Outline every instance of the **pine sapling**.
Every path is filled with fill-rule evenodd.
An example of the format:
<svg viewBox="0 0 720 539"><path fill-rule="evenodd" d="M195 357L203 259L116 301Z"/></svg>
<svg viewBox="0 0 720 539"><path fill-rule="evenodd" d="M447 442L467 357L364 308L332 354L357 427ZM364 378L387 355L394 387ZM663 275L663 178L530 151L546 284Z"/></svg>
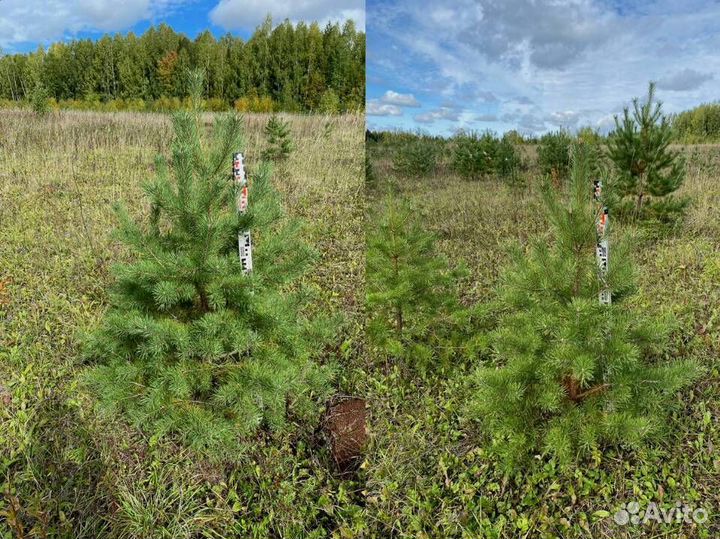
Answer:
<svg viewBox="0 0 720 539"><path fill-rule="evenodd" d="M497 170L498 141L492 132L487 132L480 134L476 132L458 132L453 139L452 154L452 166L454 171L466 180L476 180L493 173ZM503 149L507 151L507 146Z"/></svg>
<svg viewBox="0 0 720 539"><path fill-rule="evenodd" d="M614 200L614 209L634 220L653 218L663 222L671 221L680 216L689 201L683 198L675 198L671 195L682 185L685 175L685 163L678 152L669 148L675 135L670 122L662 112L662 103L655 99L655 84L650 82L647 98L644 102L634 99L631 113L628 107L624 108L622 119L615 117L616 129L609 135L608 146L609 156L614 165L616 177L611 187Z"/></svg>
<svg viewBox="0 0 720 539"><path fill-rule="evenodd" d="M606 281L612 290L612 305L601 305L597 297L601 286L595 254L596 232L587 146L577 146L570 179L568 201L564 203L558 190L545 187L543 200L551 228L551 241L541 237L528 253L517 252L514 265L503 276L497 300L503 314L489 337L494 360L480 367L474 377L475 394L468 412L491 439L490 447L509 467L525 461L532 453L547 453L566 465L606 445L637 447L663 431L669 407L677 401L676 392L690 382L697 373L695 365L687 360L664 360L671 324L666 319L646 316L628 307L625 300L633 292L632 271L628 247L617 234L611 234L612 254Z"/></svg>
<svg viewBox="0 0 720 539"><path fill-rule="evenodd" d="M234 114L219 115L208 141L201 140L203 130L198 107L201 84L194 83L194 109L175 114L171 164L157 159L157 177L144 187L152 209L147 223L135 222L125 209L119 208L119 239L131 249L134 261L115 267L110 306L98 328L87 338L85 349L88 360L96 364L88 373L89 386L94 390L101 410L120 415L153 436L173 434L193 448L221 454L242 446L242 441L259 429L278 430L288 424L288 416L297 417L313 410L314 397L327 390L325 371L315 364L312 357L329 328L323 321L303 317L303 297L289 292L290 285L307 270L314 257L311 249L298 238L298 224L284 215L279 195L270 182L270 169L263 164L251 171L249 204L246 214L236 212L234 184L230 178L232 153L242 148L242 120ZM250 229L256 236L253 273L244 274L238 255L237 232Z"/></svg>
<svg viewBox="0 0 720 539"><path fill-rule="evenodd" d="M374 220L377 224L367 237L366 301L369 314L368 341L385 360L403 360L423 371L438 365L447 366L472 344L463 332L470 313L459 304L458 284L465 272L459 268L451 268L445 258L438 253L436 236L422 229L413 209L408 204L389 199Z"/></svg>
<svg viewBox="0 0 720 539"><path fill-rule="evenodd" d="M290 155L293 149L289 124L276 115L272 115L264 130L267 142L267 146L262 154L263 159L275 162L286 160Z"/></svg>
<svg viewBox="0 0 720 539"><path fill-rule="evenodd" d="M422 135L409 135L403 138L399 146L396 150L393 157L393 166L396 172L405 176L412 177L419 177L426 176L434 172L437 166L438 158L438 149L439 145L438 141Z"/></svg>
<svg viewBox="0 0 720 539"><path fill-rule="evenodd" d="M572 138L564 129L556 132L547 133L540 138L538 146L538 164L542 173L548 175L552 180L553 184L557 187L567 178L570 168L570 154L572 142Z"/></svg>

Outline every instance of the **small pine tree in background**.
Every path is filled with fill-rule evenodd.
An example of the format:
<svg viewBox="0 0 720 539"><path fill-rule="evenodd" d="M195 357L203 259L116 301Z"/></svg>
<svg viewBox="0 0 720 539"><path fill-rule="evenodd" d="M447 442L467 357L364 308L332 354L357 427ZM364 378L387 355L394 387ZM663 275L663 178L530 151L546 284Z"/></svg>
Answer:
<svg viewBox="0 0 720 539"><path fill-rule="evenodd" d="M49 93L41 81L37 81L30 95L30 103L33 111L37 116L44 117L50 112Z"/></svg>
<svg viewBox="0 0 720 539"><path fill-rule="evenodd" d="M470 180L476 180L495 172L498 148L495 136L490 131L481 135L475 132L459 132L453 139L452 167L455 172L465 179Z"/></svg>
<svg viewBox="0 0 720 539"><path fill-rule="evenodd" d="M609 156L614 165L616 176L611 185L612 205L621 215L630 216L634 220L653 218L663 222L673 221L681 215L688 203L687 199L675 198L671 196L682 184L685 176L685 163L678 152L670 149L674 136L673 129L668 119L662 112L662 103L655 99L655 84L650 83L646 100L642 104L636 97L633 101L632 114L627 106L624 110L622 119L615 117L616 129L609 135L608 148Z"/></svg>
<svg viewBox="0 0 720 539"><path fill-rule="evenodd" d="M367 330L368 342L386 360L402 360L423 372L438 366L447 366L473 344L465 332L470 314L461 306L458 297L459 280L466 274L462 268L451 268L446 259L438 253L436 236L422 229L413 209L407 204L390 198L374 219L376 224L367 236L366 279L366 304L369 315Z"/></svg>
<svg viewBox="0 0 720 539"><path fill-rule="evenodd" d="M410 135L408 138L402 141L393 156L393 166L396 172L409 177L419 177L426 176L434 172L437 166L438 158L438 144L434 141L421 135Z"/></svg>
<svg viewBox="0 0 720 539"><path fill-rule="evenodd" d="M569 202L564 204L557 189L544 188L544 201L552 233L552 243L539 239L528 254L518 251L514 265L502 278L498 302L503 313L489 338L494 360L479 368L474 377L475 392L469 412L491 440L490 448L511 468L536 452L542 452L568 464L606 445L638 446L662 431L670 404L677 400L675 393L696 376L696 367L690 361L663 361L663 351L667 348L670 325L665 319L647 318L627 307L624 301L633 290L632 271L627 248L613 234L608 280L613 296L611 305L600 305L598 297L600 287L595 256L595 216L586 147L577 147L571 176Z"/></svg>
<svg viewBox="0 0 720 539"><path fill-rule="evenodd" d="M509 179L512 183L517 183L519 170L522 164L520 154L516 146L518 138L517 133L512 133L499 139L494 133L488 131L481 134L474 132L459 132L453 139L452 167L455 172L465 179L470 180L475 180L495 174L504 179Z"/></svg>
<svg viewBox="0 0 720 539"><path fill-rule="evenodd" d="M325 323L302 316L303 297L287 292L287 287L308 269L314 254L298 237L298 224L284 216L278 192L271 185L269 167L262 165L251 173L249 209L242 215L236 211L234 182L229 178L233 152L242 148L242 119L233 114L219 116L207 143L200 138L203 131L198 106L202 77L194 76L194 109L175 114L171 167L158 157L156 179L144 186L152 208L148 223L136 223L121 208L119 237L134 253L134 261L116 266L110 306L98 328L87 338L85 349L88 360L99 363L88 374L89 384L98 397L99 409L125 417L154 437L172 433L195 449L221 454L242 446L242 439L261 428L280 429L286 424L289 413L293 418L313 411L314 397L326 390L326 374L311 358L328 329ZM244 275L238 255L238 231L252 230L256 240L253 273Z"/></svg>
<svg viewBox="0 0 720 539"><path fill-rule="evenodd" d="M518 176L522 163L519 151L516 147L515 137L512 135L505 135L498 141L496 153L496 161L495 168L498 175L503 178L510 180L511 184L515 184L519 183Z"/></svg>
<svg viewBox="0 0 720 539"><path fill-rule="evenodd" d="M289 124L274 114L269 120L264 130L266 136L267 146L262 153L262 158L274 162L286 160L290 155L293 149Z"/></svg>
<svg viewBox="0 0 720 539"><path fill-rule="evenodd" d="M572 138L566 131L560 131L548 133L540 138L537 151L538 153L538 164L542 173L551 177L554 185L559 186L561 182L567 178L570 170L570 155L572 143Z"/></svg>

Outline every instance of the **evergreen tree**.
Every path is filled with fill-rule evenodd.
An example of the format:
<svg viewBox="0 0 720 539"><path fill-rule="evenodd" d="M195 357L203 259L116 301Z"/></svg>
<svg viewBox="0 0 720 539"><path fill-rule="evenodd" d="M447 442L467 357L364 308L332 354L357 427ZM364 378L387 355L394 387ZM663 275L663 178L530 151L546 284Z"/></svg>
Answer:
<svg viewBox="0 0 720 539"><path fill-rule="evenodd" d="M475 393L470 408L470 416L477 419L491 439L491 447L509 467L538 451L554 456L562 463L569 463L604 445L613 444L635 447L662 431L669 406L677 399L675 393L694 377L696 369L692 362L663 360L671 324L665 319L643 317L641 313L629 308L624 301L633 290L632 273L627 248L612 235L612 252L607 280L612 290L612 305L601 305L598 299L600 287L595 256L595 215L586 147L578 147L572 170L568 203L564 205L556 189L545 188L544 201L552 233L552 244L540 238L527 254L518 252L514 264L501 281L498 303L504 313L489 338L494 361L479 368L474 378Z"/></svg>
<svg viewBox="0 0 720 539"><path fill-rule="evenodd" d="M541 137L538 146L538 164L542 173L550 176L557 187L568 175L570 168L570 155L572 143L572 138L567 132L562 130L555 132L547 133Z"/></svg>
<svg viewBox="0 0 720 539"><path fill-rule="evenodd" d="M136 224L123 209L119 209L119 237L133 252L136 260L116 267L110 307L98 328L86 340L86 356L100 365L89 370L88 381L98 396L100 409L120 414L157 437L172 432L193 448L213 452L241 446L242 438L261 428L277 429L284 426L288 417L312 410L313 392L326 390L326 371L314 363L311 357L329 328L325 321L303 317L303 295L288 293L288 287L308 268L314 254L298 237L298 224L284 216L278 192L271 185L268 166L260 165L250 175L249 209L242 215L236 211L236 192L229 174L232 152L242 148L242 120L233 114L219 116L208 142L201 139L203 128L199 112L201 78L192 78L194 109L175 114L171 167L158 157L156 179L145 186L152 210L148 223ZM238 231L252 230L257 241L253 272L244 275L238 255Z"/></svg>
<svg viewBox="0 0 720 539"><path fill-rule="evenodd" d="M452 164L454 171L464 178L470 180L476 180L495 172L498 148L497 140L491 131L480 134L476 132L460 132L453 138L453 145Z"/></svg>
<svg viewBox="0 0 720 539"><path fill-rule="evenodd" d="M393 166L396 172L403 175L411 177L420 177L428 175L434 172L437 166L439 145L437 141L422 135L408 135L400 144L393 156Z"/></svg>
<svg viewBox="0 0 720 539"><path fill-rule="evenodd" d="M386 359L404 359L423 370L433 367L435 363L447 365L471 344L464 333L470 313L461 307L458 297L458 281L464 274L462 269L453 269L437 250L437 238L421 228L412 208L407 204L390 199L374 220L377 224L367 236L366 301L369 317L367 330L369 343Z"/></svg>
<svg viewBox="0 0 720 539"><path fill-rule="evenodd" d="M290 135L290 128L288 123L274 114L269 120L264 130L267 142L267 146L262 155L263 159L274 161L283 161L288 158L293 149L293 144Z"/></svg>
<svg viewBox="0 0 720 539"><path fill-rule="evenodd" d="M520 154L513 140L514 137L505 135L499 140L497 144L495 169L499 176L508 179L512 183L517 183L519 170L522 164Z"/></svg>
<svg viewBox="0 0 720 539"><path fill-rule="evenodd" d="M677 199L669 196L682 185L685 174L684 162L678 152L669 148L674 135L670 122L662 112L662 103L656 100L654 95L655 87L654 83L650 83L646 101L641 104L636 97L633 101L632 115L628 107L624 108L622 120L615 116L616 130L610 134L608 143L609 155L614 165L616 177L612 185L613 206L624 215L630 214L635 219L655 218L664 221L672 220L681 214L688 202L686 199Z"/></svg>

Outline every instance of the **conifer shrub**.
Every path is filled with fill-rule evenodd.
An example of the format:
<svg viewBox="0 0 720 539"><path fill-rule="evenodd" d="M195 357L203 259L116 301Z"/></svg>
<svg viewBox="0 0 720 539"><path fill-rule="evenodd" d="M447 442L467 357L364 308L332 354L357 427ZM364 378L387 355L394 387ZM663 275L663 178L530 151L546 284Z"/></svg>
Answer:
<svg viewBox="0 0 720 539"><path fill-rule="evenodd" d="M595 129L589 126L585 126L580 128L577 132L576 137L579 142L595 146L596 145L598 146L602 144L603 138L601 134Z"/></svg>
<svg viewBox="0 0 720 539"><path fill-rule="evenodd" d="M496 172L500 177L515 181L518 173L522 165L522 161L518 150L516 146L515 137L512 134L504 136L498 140L496 154L496 162L495 166Z"/></svg>
<svg viewBox="0 0 720 539"><path fill-rule="evenodd" d="M286 160L290 155L293 149L293 145L291 137L289 124L276 115L273 115L268 121L264 130L266 138L267 146L262 154L263 159L276 162Z"/></svg>
<svg viewBox="0 0 720 539"><path fill-rule="evenodd" d="M145 186L151 209L147 222L135 222L124 208L117 208L120 222L118 237L133 253L133 261L115 266L109 308L99 325L85 340L85 357L95 364L86 376L101 411L118 414L156 438L170 433L194 449L222 455L233 449L242 449L244 439L262 429L270 431L284 429L290 420L306 418L315 411L315 397L326 393L327 371L313 361L317 348L329 334L327 321L303 316L305 297L296 281L310 266L315 253L298 238L299 224L284 215L279 195L270 182L270 168L263 164L251 170L249 209L242 215L236 211L236 192L230 173L233 152L242 148L242 120L234 114L219 115L209 138L203 141L198 94L202 85L195 83L194 109L175 114L171 164L158 157L156 178ZM251 230L256 241L253 272L244 275L238 255L238 231Z"/></svg>
<svg viewBox="0 0 720 539"><path fill-rule="evenodd" d="M542 173L551 177L556 185L567 178L570 170L570 157L572 142L572 138L566 131L562 131L551 132L544 135L540 138L538 145L538 164Z"/></svg>
<svg viewBox="0 0 720 539"><path fill-rule="evenodd" d="M420 136L411 136L401 140L393 156L393 166L396 172L409 177L420 177L429 175L435 171L438 163L438 146L436 142L426 137Z"/></svg>
<svg viewBox="0 0 720 539"><path fill-rule="evenodd" d="M507 179L515 180L522 164L519 152L517 148L517 135L511 133L500 138L491 132L487 132L480 134L476 132L458 132L453 139L452 167L455 172L465 179L476 180L486 176L495 175Z"/></svg>
<svg viewBox="0 0 720 539"><path fill-rule="evenodd" d="M637 98L633 100L632 114L627 106L624 110L622 118L615 117L616 129L609 135L608 146L609 156L614 166L615 174L611 187L613 207L619 215L636 220L652 219L662 222L672 222L681 216L689 201L685 198L676 198L671 195L683 184L685 176L685 163L678 151L671 149L670 145L674 139L674 132L668 119L662 112L662 103L656 100L654 95L655 85L650 83L647 98L642 104Z"/></svg>
<svg viewBox="0 0 720 539"><path fill-rule="evenodd" d="M592 185L586 148L580 145L576 151L566 204L556 189L545 188L543 197L552 235L551 241L539 237L528 253L517 251L513 265L502 277L497 301L501 316L488 338L493 360L481 366L473 376L474 393L468 412L487 436L490 449L509 467L527 462L529 456L539 452L555 458L562 464L570 464L607 445L637 447L663 432L670 407L678 400L676 393L698 374L694 362L666 359L671 353L668 336L673 325L667 319L649 316L629 307L625 301L633 292L632 269L627 245L615 233L610 237L611 253L607 281L612 291L612 305L600 305L598 297L600 287L595 256L595 209L592 203Z"/></svg>
<svg viewBox="0 0 720 539"><path fill-rule="evenodd" d="M422 372L438 367L448 367L456 360L467 355L476 343L468 334L471 312L460 305L458 288L465 271L461 266L453 268L437 249L438 240L435 235L423 230L412 206L390 198L373 219L376 224L367 236L366 301L369 317L367 328L368 341L374 352L387 361L399 361L416 368Z"/></svg>
<svg viewBox="0 0 720 539"><path fill-rule="evenodd" d="M491 174L495 171L498 147L497 141L494 135L488 131L482 134L475 132L458 132L453 139L452 168L458 174L466 180L477 180L484 176Z"/></svg>

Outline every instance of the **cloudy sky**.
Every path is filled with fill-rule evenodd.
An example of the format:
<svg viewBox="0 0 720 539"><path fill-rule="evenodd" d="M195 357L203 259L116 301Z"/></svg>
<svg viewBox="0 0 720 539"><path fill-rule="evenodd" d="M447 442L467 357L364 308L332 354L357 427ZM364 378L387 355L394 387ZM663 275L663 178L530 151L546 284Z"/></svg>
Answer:
<svg viewBox="0 0 720 539"><path fill-rule="evenodd" d="M622 0L436 0L432 3L409 0L367 0L368 70L368 124L371 129L421 130L446 135L460 128L501 132L512 129L530 133L588 125L605 130L613 125L612 116L634 97L646 94L648 80L657 81L659 99L663 101L667 112L678 112L703 102L720 100L720 0L644 0L629 2Z"/></svg>
<svg viewBox="0 0 720 539"><path fill-rule="evenodd" d="M217 35L230 31L248 37L269 12L277 24L286 18L295 21L318 21L323 23L353 19L361 29L365 23L364 0L101 0L0 0L0 47L6 52L25 52L58 40L77 38L96 38L107 32L143 32L149 25L166 22L178 31L184 32L193 37L208 28Z"/></svg>

